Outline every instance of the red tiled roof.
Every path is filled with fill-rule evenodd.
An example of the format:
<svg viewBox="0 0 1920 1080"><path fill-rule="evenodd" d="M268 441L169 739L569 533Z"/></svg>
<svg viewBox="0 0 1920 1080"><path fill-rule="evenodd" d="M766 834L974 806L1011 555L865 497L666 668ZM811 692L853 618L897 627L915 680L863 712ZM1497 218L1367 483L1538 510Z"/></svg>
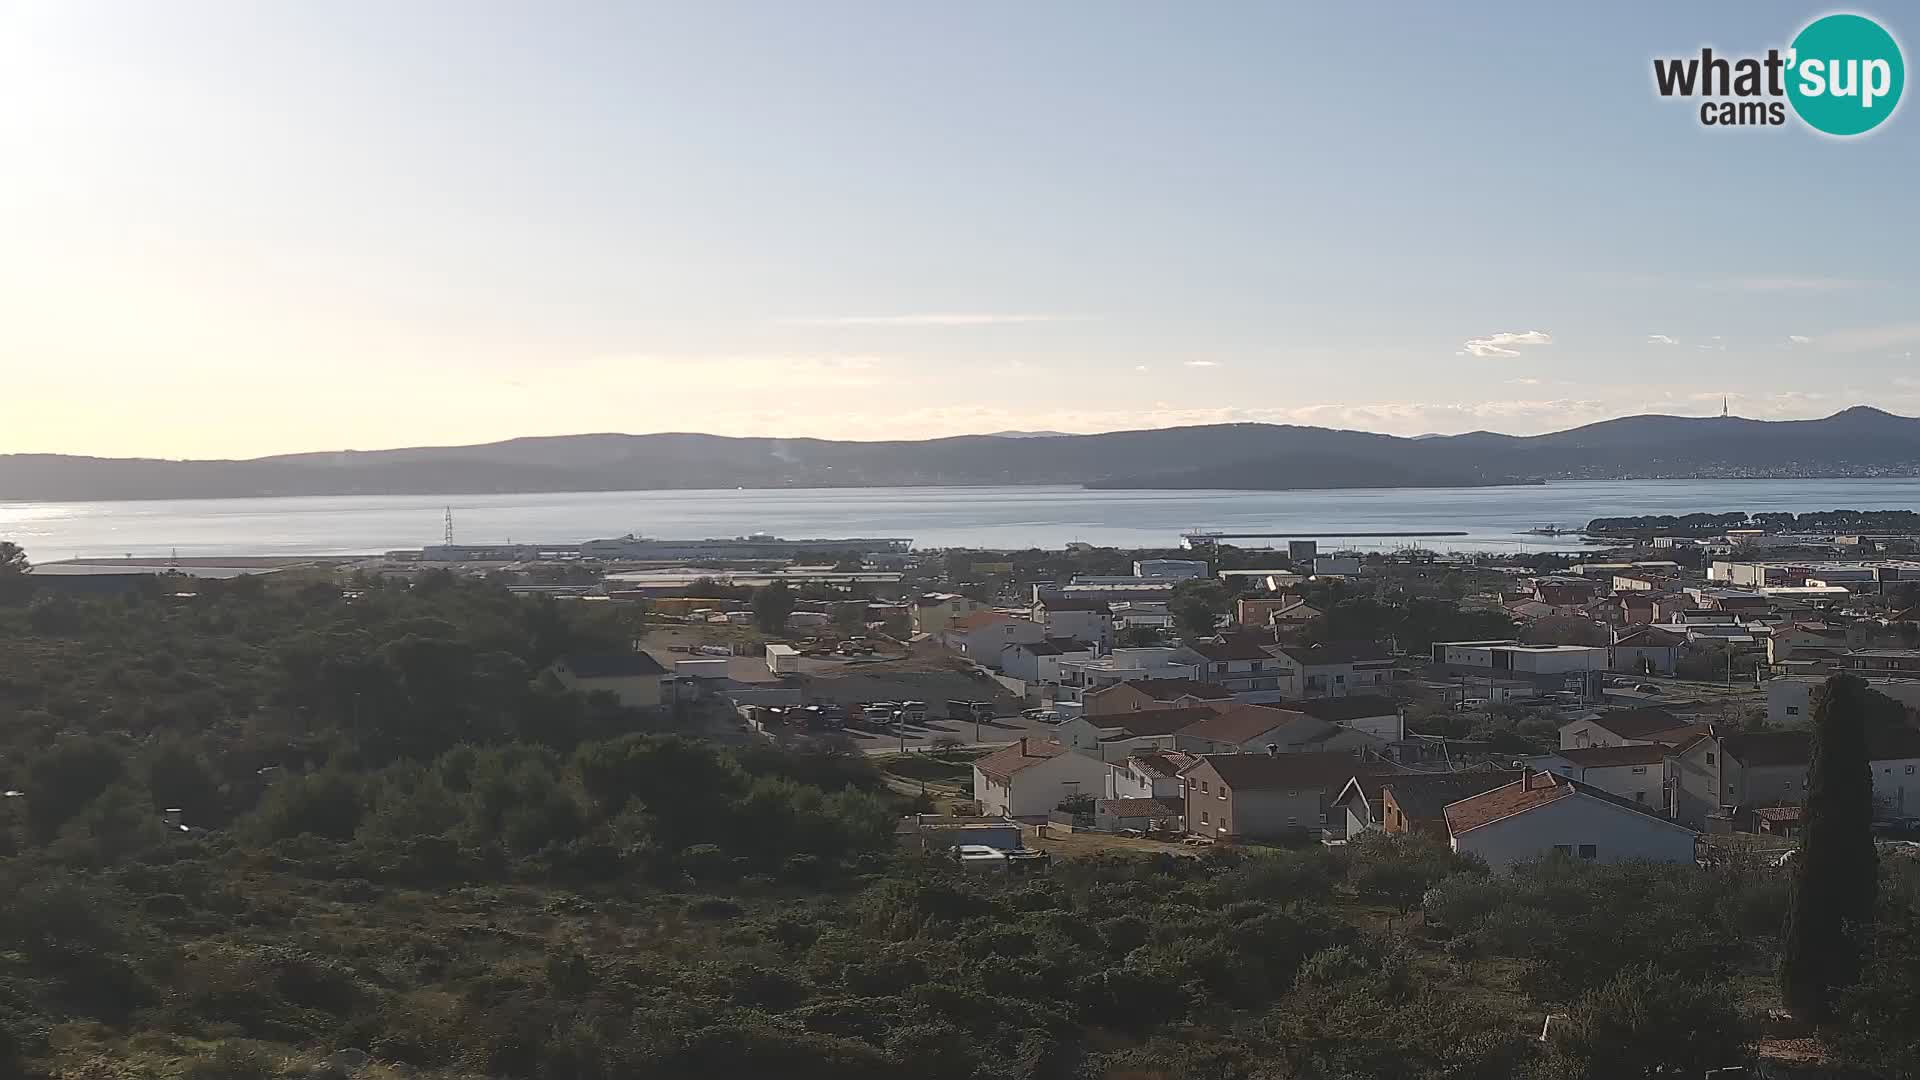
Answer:
<svg viewBox="0 0 1920 1080"><path fill-rule="evenodd" d="M1139 764L1144 770L1166 777L1177 777L1180 771L1198 761L1195 756L1178 751L1168 750L1157 750L1146 753L1130 755L1129 762Z"/></svg>
<svg viewBox="0 0 1920 1080"><path fill-rule="evenodd" d="M1283 646L1277 651L1305 666L1369 662L1384 662L1392 660L1392 656L1385 648L1374 642L1331 642L1312 646Z"/></svg>
<svg viewBox="0 0 1920 1080"><path fill-rule="evenodd" d="M1232 638L1219 642L1201 642L1188 646L1195 652L1213 662L1241 661L1274 659L1274 655L1255 642L1240 638Z"/></svg>
<svg viewBox="0 0 1920 1080"><path fill-rule="evenodd" d="M1003 623L1010 623L1014 621L1010 616L994 611L979 611L954 620L949 624L948 629L963 632Z"/></svg>
<svg viewBox="0 0 1920 1080"><path fill-rule="evenodd" d="M1101 729L1116 728L1121 732L1116 738L1125 738L1168 735L1182 731L1198 723L1218 715L1213 709L1205 706L1142 710L1085 717L1089 723Z"/></svg>
<svg viewBox="0 0 1920 1080"><path fill-rule="evenodd" d="M1019 772L1070 752L1070 748L1058 742L1024 739L1019 742L976 760L975 768L993 780L1007 781Z"/></svg>
<svg viewBox="0 0 1920 1080"><path fill-rule="evenodd" d="M1213 715L1194 724L1181 733L1214 742L1237 744L1246 742L1270 731L1297 721L1313 719L1301 713L1279 709L1248 705L1241 705Z"/></svg>
<svg viewBox="0 0 1920 1080"><path fill-rule="evenodd" d="M1447 805L1444 814L1450 833L1457 835L1528 810L1572 796L1575 792L1574 782L1552 773L1532 773L1511 783Z"/></svg>
<svg viewBox="0 0 1920 1080"><path fill-rule="evenodd" d="M1687 726L1686 722L1664 710L1656 708L1636 708L1601 714L1594 722L1621 738L1634 739L1647 738L1654 734Z"/></svg>
<svg viewBox="0 0 1920 1080"><path fill-rule="evenodd" d="M1211 768L1229 788L1244 790L1265 790L1287 788L1311 788L1336 791L1354 776L1398 773L1403 771L1391 762L1362 760L1347 752L1331 751L1272 755L1262 754L1206 755L1201 757L1201 763Z"/></svg>

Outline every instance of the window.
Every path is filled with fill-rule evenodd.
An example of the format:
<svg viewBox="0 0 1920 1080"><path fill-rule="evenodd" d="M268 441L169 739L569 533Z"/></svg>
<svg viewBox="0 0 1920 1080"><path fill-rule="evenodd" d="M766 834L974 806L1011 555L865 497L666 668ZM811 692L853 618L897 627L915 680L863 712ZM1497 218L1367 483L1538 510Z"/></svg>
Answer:
<svg viewBox="0 0 1920 1080"><path fill-rule="evenodd" d="M1791 716L1795 715L1799 715L1801 709L1797 706L1786 706L1786 714Z"/></svg>
<svg viewBox="0 0 1920 1080"><path fill-rule="evenodd" d="M1228 670L1228 664L1224 663L1218 663L1214 665L1215 674L1225 674Z"/></svg>
<svg viewBox="0 0 1920 1080"><path fill-rule="evenodd" d="M1290 829L1297 828L1297 818L1289 817L1287 820L1287 827Z"/></svg>
<svg viewBox="0 0 1920 1080"><path fill-rule="evenodd" d="M1727 793L1729 796L1733 795L1735 790L1733 784L1729 784L1727 788Z"/></svg>
<svg viewBox="0 0 1920 1080"><path fill-rule="evenodd" d="M1644 775L1647 771L1645 766L1639 766L1631 768L1631 775Z"/></svg>
<svg viewBox="0 0 1920 1080"><path fill-rule="evenodd" d="M1339 684L1343 684L1347 681L1345 675L1335 675L1334 678L1335 683Z"/></svg>
<svg viewBox="0 0 1920 1080"><path fill-rule="evenodd" d="M1221 801L1225 801L1227 797L1227 790L1223 787L1218 793L1216 797Z"/></svg>
<svg viewBox="0 0 1920 1080"><path fill-rule="evenodd" d="M1905 775L1913 775L1915 772L1915 766L1911 764L1905 766Z"/></svg>
<svg viewBox="0 0 1920 1080"><path fill-rule="evenodd" d="M1637 791L1635 794L1635 801L1638 803L1645 804L1647 800L1647 793L1644 791Z"/></svg>
<svg viewBox="0 0 1920 1080"><path fill-rule="evenodd" d="M1562 855L1572 855L1572 846L1564 844L1555 844L1554 849L1555 853Z"/></svg>
<svg viewBox="0 0 1920 1080"><path fill-rule="evenodd" d="M1204 825L1209 823L1209 812L1203 809L1200 815L1201 823Z"/></svg>
<svg viewBox="0 0 1920 1080"><path fill-rule="evenodd" d="M1201 790L1204 793L1209 791L1208 781L1204 780L1199 781Z"/></svg>
<svg viewBox="0 0 1920 1080"><path fill-rule="evenodd" d="M1579 857L1588 860L1592 860L1597 858L1597 845L1589 844L1583 844L1579 846Z"/></svg>
<svg viewBox="0 0 1920 1080"><path fill-rule="evenodd" d="M1328 821L1328 815L1324 811L1319 814L1319 824L1326 825Z"/></svg>
<svg viewBox="0 0 1920 1080"><path fill-rule="evenodd" d="M1706 752L1705 759L1706 764L1710 766L1715 764L1715 754L1712 752Z"/></svg>
<svg viewBox="0 0 1920 1080"><path fill-rule="evenodd" d="M1252 662L1250 670L1254 672L1259 672L1263 670L1263 662L1257 660Z"/></svg>
<svg viewBox="0 0 1920 1080"><path fill-rule="evenodd" d="M1225 833L1229 831L1229 826L1228 819L1224 817L1219 821L1218 832Z"/></svg>

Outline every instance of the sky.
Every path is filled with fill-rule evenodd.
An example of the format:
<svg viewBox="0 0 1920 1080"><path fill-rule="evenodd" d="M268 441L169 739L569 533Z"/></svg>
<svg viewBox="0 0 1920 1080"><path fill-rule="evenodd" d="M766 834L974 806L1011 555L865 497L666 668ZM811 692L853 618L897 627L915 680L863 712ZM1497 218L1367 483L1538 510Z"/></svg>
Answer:
<svg viewBox="0 0 1920 1080"><path fill-rule="evenodd" d="M1651 58L1781 47L1825 5L1018 2L596 3L0 0L0 451L191 458L477 442L523 435L665 431L871 439L1017 430L1094 431L1233 421L1298 423L1412 434L1486 429L1525 434L1640 412L1810 418L1859 403L1918 414L1920 116L1910 102L1872 135L1840 141L1800 127L1707 129L1691 105L1654 94ZM1920 14L1888 4L1873 14L1914 52Z"/></svg>

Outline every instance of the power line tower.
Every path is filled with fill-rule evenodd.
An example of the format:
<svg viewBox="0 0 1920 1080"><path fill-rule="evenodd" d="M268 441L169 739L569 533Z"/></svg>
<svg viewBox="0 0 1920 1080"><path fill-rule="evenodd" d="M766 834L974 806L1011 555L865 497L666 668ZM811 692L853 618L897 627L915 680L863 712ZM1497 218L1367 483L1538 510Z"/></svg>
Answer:
<svg viewBox="0 0 1920 1080"><path fill-rule="evenodd" d="M443 541L445 545L451 546L454 542L454 528L451 507L447 506L445 512Z"/></svg>

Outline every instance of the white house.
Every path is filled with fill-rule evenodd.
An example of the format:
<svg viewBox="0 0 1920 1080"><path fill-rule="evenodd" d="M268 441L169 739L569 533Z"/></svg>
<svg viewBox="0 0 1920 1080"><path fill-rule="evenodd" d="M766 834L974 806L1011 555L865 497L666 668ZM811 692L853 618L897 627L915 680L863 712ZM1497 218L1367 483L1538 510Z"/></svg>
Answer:
<svg viewBox="0 0 1920 1080"><path fill-rule="evenodd" d="M1696 831L1592 786L1554 773L1529 772L1517 781L1445 806L1444 812L1451 846L1457 853L1477 855L1498 871L1524 860L1555 854L1603 862L1641 860L1672 863L1694 862Z"/></svg>
<svg viewBox="0 0 1920 1080"><path fill-rule="evenodd" d="M980 611L954 620L945 631L944 638L948 647L984 666L992 667L998 664L1005 646L1017 643L1036 643L1046 639L1045 627L1031 620L1016 618L997 611Z"/></svg>
<svg viewBox="0 0 1920 1080"><path fill-rule="evenodd" d="M1559 730L1559 746L1563 749L1576 749L1669 743L1680 740L1682 731L1693 727L1688 722L1659 708L1636 708L1606 712L1594 717L1578 719L1561 726Z"/></svg>
<svg viewBox="0 0 1920 1080"><path fill-rule="evenodd" d="M624 707L657 708L662 702L662 682L667 670L651 656L642 652L615 654L571 655L558 658L549 669L557 680L568 689L583 692L604 692L613 694Z"/></svg>
<svg viewBox="0 0 1920 1080"><path fill-rule="evenodd" d="M1033 605L1033 619L1044 627L1048 638L1070 639L1089 642L1096 646L1096 652L1112 648L1115 633L1109 605L1103 601L1054 597L1044 597Z"/></svg>
<svg viewBox="0 0 1920 1080"><path fill-rule="evenodd" d="M1176 734L1202 721L1217 715L1211 707L1198 707L1153 709L1106 714L1077 716L1062 723L1055 731L1055 737L1075 751L1106 761L1121 761L1134 754L1176 748Z"/></svg>
<svg viewBox="0 0 1920 1080"><path fill-rule="evenodd" d="M1281 683L1284 669L1275 656L1257 642L1241 635L1194 643L1191 648L1205 660L1199 679L1231 690L1239 701L1267 702L1283 700L1284 692Z"/></svg>
<svg viewBox="0 0 1920 1080"><path fill-rule="evenodd" d="M1655 743L1564 749L1532 759L1535 766L1584 783L1644 807L1664 811L1666 798L1664 786L1666 757L1674 750L1666 745Z"/></svg>
<svg viewBox="0 0 1920 1080"><path fill-rule="evenodd" d="M1390 742L1405 740L1405 722L1398 703L1392 698L1375 694L1355 694L1347 697L1308 699L1292 703L1288 707L1316 718Z"/></svg>
<svg viewBox="0 0 1920 1080"><path fill-rule="evenodd" d="M985 605L968 597L951 593L927 593L914 598L912 602L912 629L917 634L939 635L945 631L953 621L983 609Z"/></svg>
<svg viewBox="0 0 1920 1080"><path fill-rule="evenodd" d="M1005 646L1002 650L998 667L1006 675L1030 684L1060 683L1061 679L1060 663L1064 661L1090 661L1097 657L1095 647L1087 642L1068 639L1050 638L1044 641L1031 643L1019 642Z"/></svg>
<svg viewBox="0 0 1920 1080"><path fill-rule="evenodd" d="M1618 633L1610 648L1609 666L1611 671L1635 674L1654 674L1671 675L1685 644L1685 637L1648 625L1629 629Z"/></svg>
<svg viewBox="0 0 1920 1080"><path fill-rule="evenodd" d="M1111 799L1128 799L1180 797L1183 793L1180 771L1198 761L1194 756L1174 751L1150 751L1145 753L1130 755L1124 761L1109 761L1105 797Z"/></svg>
<svg viewBox="0 0 1920 1080"><path fill-rule="evenodd" d="M1019 742L974 761L974 795L984 814L1014 817L1044 817L1064 800L1077 795L1101 796L1106 779L1106 766L1099 760L1074 752L1060 743L1023 737Z"/></svg>
<svg viewBox="0 0 1920 1080"><path fill-rule="evenodd" d="M1394 657L1383 647L1371 641L1276 647L1274 653L1280 676L1280 687L1285 699L1344 697L1354 694L1378 694L1393 681Z"/></svg>
<svg viewBox="0 0 1920 1080"><path fill-rule="evenodd" d="M1177 749L1194 754L1280 753L1380 751L1386 743L1379 738L1298 712L1253 705L1241 705L1224 709L1175 733L1173 743Z"/></svg>

